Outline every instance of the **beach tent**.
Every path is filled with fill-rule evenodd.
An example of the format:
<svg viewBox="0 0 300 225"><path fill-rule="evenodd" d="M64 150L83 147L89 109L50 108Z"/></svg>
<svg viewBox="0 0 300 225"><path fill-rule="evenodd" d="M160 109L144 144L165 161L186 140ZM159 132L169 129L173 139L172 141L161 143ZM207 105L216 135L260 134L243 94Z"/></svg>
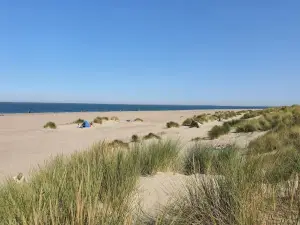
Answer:
<svg viewBox="0 0 300 225"><path fill-rule="evenodd" d="M81 127L83 128L87 128L91 127L90 123L89 122L85 120L82 124Z"/></svg>

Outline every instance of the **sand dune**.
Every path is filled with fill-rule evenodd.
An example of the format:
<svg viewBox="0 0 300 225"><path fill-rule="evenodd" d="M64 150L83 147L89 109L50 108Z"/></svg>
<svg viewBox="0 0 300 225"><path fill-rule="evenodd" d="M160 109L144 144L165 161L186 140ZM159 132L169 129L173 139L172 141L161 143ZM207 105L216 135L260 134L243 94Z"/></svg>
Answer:
<svg viewBox="0 0 300 225"><path fill-rule="evenodd" d="M28 114L3 115L0 119L0 181L6 177L15 175L20 172L24 173L26 177L29 171L51 157L61 153L68 154L78 150L84 150L96 142L103 140L123 139L128 142L133 134L144 135L150 132L157 133L165 133L162 137L179 139L184 143L188 143L193 137L205 137L212 126L221 123L217 121L206 123L199 128L189 128L185 127L166 129L166 122L173 121L180 123L188 117L205 112L210 113L215 112L212 110L196 110L192 111L179 111L127 112L106 112L102 113L96 112L68 113ZM91 121L98 116L106 116L110 117L115 116L119 117L120 121L118 122L111 121L105 122L101 125L96 125L87 129L78 129L76 124L71 123L79 118L85 119ZM228 139L227 135L222 137L219 141L226 143L229 141L245 144L250 137L241 135L230 134ZM54 121L58 126L56 130L44 129L43 125L49 121ZM140 117L145 122L128 122L125 120L133 120Z"/></svg>

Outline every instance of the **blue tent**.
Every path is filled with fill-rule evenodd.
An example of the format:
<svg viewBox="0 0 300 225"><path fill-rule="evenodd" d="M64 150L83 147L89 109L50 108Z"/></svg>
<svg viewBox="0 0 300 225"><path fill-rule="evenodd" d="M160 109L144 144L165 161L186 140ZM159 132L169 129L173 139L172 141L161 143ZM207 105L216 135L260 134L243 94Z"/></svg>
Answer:
<svg viewBox="0 0 300 225"><path fill-rule="evenodd" d="M85 120L82 125L82 128L87 128L91 127L90 123L89 122Z"/></svg>

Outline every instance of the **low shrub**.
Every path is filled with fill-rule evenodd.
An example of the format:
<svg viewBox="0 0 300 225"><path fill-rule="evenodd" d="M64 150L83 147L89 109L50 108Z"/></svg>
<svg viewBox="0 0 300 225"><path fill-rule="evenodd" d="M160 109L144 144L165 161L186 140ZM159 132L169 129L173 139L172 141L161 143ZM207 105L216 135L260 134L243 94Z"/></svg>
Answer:
<svg viewBox="0 0 300 225"><path fill-rule="evenodd" d="M55 123L50 121L48 122L44 125L44 128L56 129L57 127Z"/></svg>
<svg viewBox="0 0 300 225"><path fill-rule="evenodd" d="M133 121L136 122L142 122L144 121L140 118L137 118Z"/></svg>
<svg viewBox="0 0 300 225"><path fill-rule="evenodd" d="M166 126L168 128L172 128L173 127L178 128L179 126L179 124L175 122L171 121L167 123Z"/></svg>

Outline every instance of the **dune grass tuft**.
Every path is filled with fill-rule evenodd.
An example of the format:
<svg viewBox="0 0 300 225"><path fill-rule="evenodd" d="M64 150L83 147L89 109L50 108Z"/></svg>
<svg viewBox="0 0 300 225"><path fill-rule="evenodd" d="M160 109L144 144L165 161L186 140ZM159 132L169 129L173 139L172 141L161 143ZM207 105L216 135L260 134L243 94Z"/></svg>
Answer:
<svg viewBox="0 0 300 225"><path fill-rule="evenodd" d="M84 120L80 118L76 120L72 123L79 124L81 124L85 121Z"/></svg>
<svg viewBox="0 0 300 225"><path fill-rule="evenodd" d="M44 128L56 129L57 127L55 123L51 121L47 122L44 126Z"/></svg>
<svg viewBox="0 0 300 225"><path fill-rule="evenodd" d="M150 133L144 136L143 138L144 140L155 139L159 139L157 140L161 139L161 137L155 134L150 132Z"/></svg>
<svg viewBox="0 0 300 225"><path fill-rule="evenodd" d="M175 122L171 121L169 122L167 122L166 127L169 128L173 128L171 127L178 128L179 126L179 124Z"/></svg>
<svg viewBox="0 0 300 225"><path fill-rule="evenodd" d="M131 141L132 142L139 142L140 141L138 135L134 134L133 136L132 134Z"/></svg>
<svg viewBox="0 0 300 225"><path fill-rule="evenodd" d="M112 119L111 120L115 121L119 121L119 118L115 116L114 116L110 118Z"/></svg>
<svg viewBox="0 0 300 225"><path fill-rule="evenodd" d="M92 121L95 123L102 124L103 122L102 117L97 117Z"/></svg>
<svg viewBox="0 0 300 225"><path fill-rule="evenodd" d="M199 128L200 127L198 122L194 120L193 120L189 126L189 128Z"/></svg>
<svg viewBox="0 0 300 225"><path fill-rule="evenodd" d="M134 122L142 122L144 121L140 118L136 118L135 120L134 118Z"/></svg>
<svg viewBox="0 0 300 225"><path fill-rule="evenodd" d="M226 134L230 132L230 128L229 124L225 123L221 126L217 126L219 125L214 126L208 133L209 138L211 139L215 139L221 136L222 135Z"/></svg>
<svg viewBox="0 0 300 225"><path fill-rule="evenodd" d="M182 124L182 126L190 126L193 120L190 118L188 118L184 120Z"/></svg>
<svg viewBox="0 0 300 225"><path fill-rule="evenodd" d="M122 148L129 149L129 144L125 142L121 141L123 140L117 140L117 139L113 141L109 143L108 142L108 146L114 148Z"/></svg>

